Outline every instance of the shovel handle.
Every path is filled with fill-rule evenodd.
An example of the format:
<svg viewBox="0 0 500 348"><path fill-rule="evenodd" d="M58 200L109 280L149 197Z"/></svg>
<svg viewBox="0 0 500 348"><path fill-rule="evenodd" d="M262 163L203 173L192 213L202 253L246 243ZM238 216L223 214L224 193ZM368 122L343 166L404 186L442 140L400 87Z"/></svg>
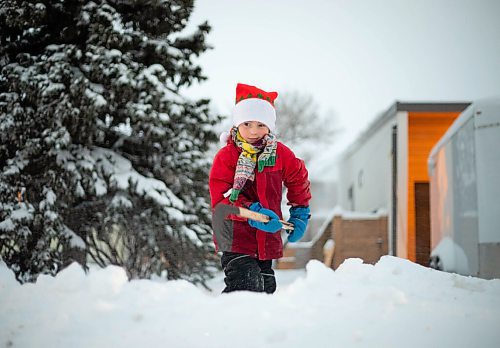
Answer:
<svg viewBox="0 0 500 348"><path fill-rule="evenodd" d="M242 217L253 220L261 222L268 222L270 219L270 217L264 214L258 213L242 207L239 207L239 215ZM294 225L286 221L280 220L279 220L282 224L283 225L283 229L288 230L292 230L294 229Z"/></svg>

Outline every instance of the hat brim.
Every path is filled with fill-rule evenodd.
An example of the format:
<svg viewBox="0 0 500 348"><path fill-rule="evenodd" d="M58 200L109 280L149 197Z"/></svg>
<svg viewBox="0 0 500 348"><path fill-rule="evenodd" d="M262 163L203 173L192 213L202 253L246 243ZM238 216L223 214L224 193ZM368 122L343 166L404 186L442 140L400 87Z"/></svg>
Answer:
<svg viewBox="0 0 500 348"><path fill-rule="evenodd" d="M233 110L233 124L238 127L241 123L251 121L257 121L262 123L266 125L271 131L275 131L276 113L275 108L267 101L261 99L255 98L252 98L243 100L236 104Z"/></svg>

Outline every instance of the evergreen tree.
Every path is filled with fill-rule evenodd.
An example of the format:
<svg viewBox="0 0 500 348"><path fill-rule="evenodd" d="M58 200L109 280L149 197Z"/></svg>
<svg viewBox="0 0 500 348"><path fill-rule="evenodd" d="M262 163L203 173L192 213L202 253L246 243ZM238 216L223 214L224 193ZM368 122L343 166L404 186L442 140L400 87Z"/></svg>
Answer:
<svg viewBox="0 0 500 348"><path fill-rule="evenodd" d="M66 0L48 0L26 1L3 0L0 7L0 255L21 281L34 281L39 273L55 274L70 262L77 261L84 265L90 259L101 265L116 264L125 267L131 277L145 277L166 272L169 279L181 278L204 283L215 263L211 241L210 208L206 183L209 165L205 153L210 142L217 141L211 126L219 121L208 112L208 100L190 100L182 95L182 89L206 79L193 59L208 49L205 38L211 27L203 22L191 36L183 33L193 8L193 0Z"/></svg>

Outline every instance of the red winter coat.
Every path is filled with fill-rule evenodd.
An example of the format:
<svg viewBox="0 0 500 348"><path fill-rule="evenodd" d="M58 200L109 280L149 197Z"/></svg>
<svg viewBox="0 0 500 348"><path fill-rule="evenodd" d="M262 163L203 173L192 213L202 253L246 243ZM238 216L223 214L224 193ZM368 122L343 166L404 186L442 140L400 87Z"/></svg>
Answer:
<svg viewBox="0 0 500 348"><path fill-rule="evenodd" d="M278 142L276 163L273 167L266 166L260 174L255 168L255 181L247 180L234 205L246 207L255 202L260 202L264 208L271 209L282 219L281 204L283 183L287 188L287 194L288 204L292 206L308 206L311 195L308 174L303 161L297 158L291 150L282 143ZM215 230L213 235L216 246L221 245L231 245L230 250L221 250L246 254L261 260L268 260L283 257L283 247L280 233L269 233L251 227L245 219L234 216L230 216L224 224L225 234ZM228 195L225 199L224 195L232 188L237 161L241 151L230 138L227 145L216 154L210 173L209 182L212 209L220 202L231 204ZM227 238L223 241L217 241L218 238Z"/></svg>

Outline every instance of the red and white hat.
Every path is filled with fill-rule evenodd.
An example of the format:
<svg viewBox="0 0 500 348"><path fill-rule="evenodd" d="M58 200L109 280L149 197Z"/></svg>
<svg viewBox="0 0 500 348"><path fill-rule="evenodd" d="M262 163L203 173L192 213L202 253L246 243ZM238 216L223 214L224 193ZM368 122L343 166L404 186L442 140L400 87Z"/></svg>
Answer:
<svg viewBox="0 0 500 348"><path fill-rule="evenodd" d="M254 86L238 83L236 89L236 97L235 106L232 113L234 126L239 126L241 123L249 121L257 121L266 125L272 132L275 130L276 114L274 102L278 95L278 92L266 92Z"/></svg>

